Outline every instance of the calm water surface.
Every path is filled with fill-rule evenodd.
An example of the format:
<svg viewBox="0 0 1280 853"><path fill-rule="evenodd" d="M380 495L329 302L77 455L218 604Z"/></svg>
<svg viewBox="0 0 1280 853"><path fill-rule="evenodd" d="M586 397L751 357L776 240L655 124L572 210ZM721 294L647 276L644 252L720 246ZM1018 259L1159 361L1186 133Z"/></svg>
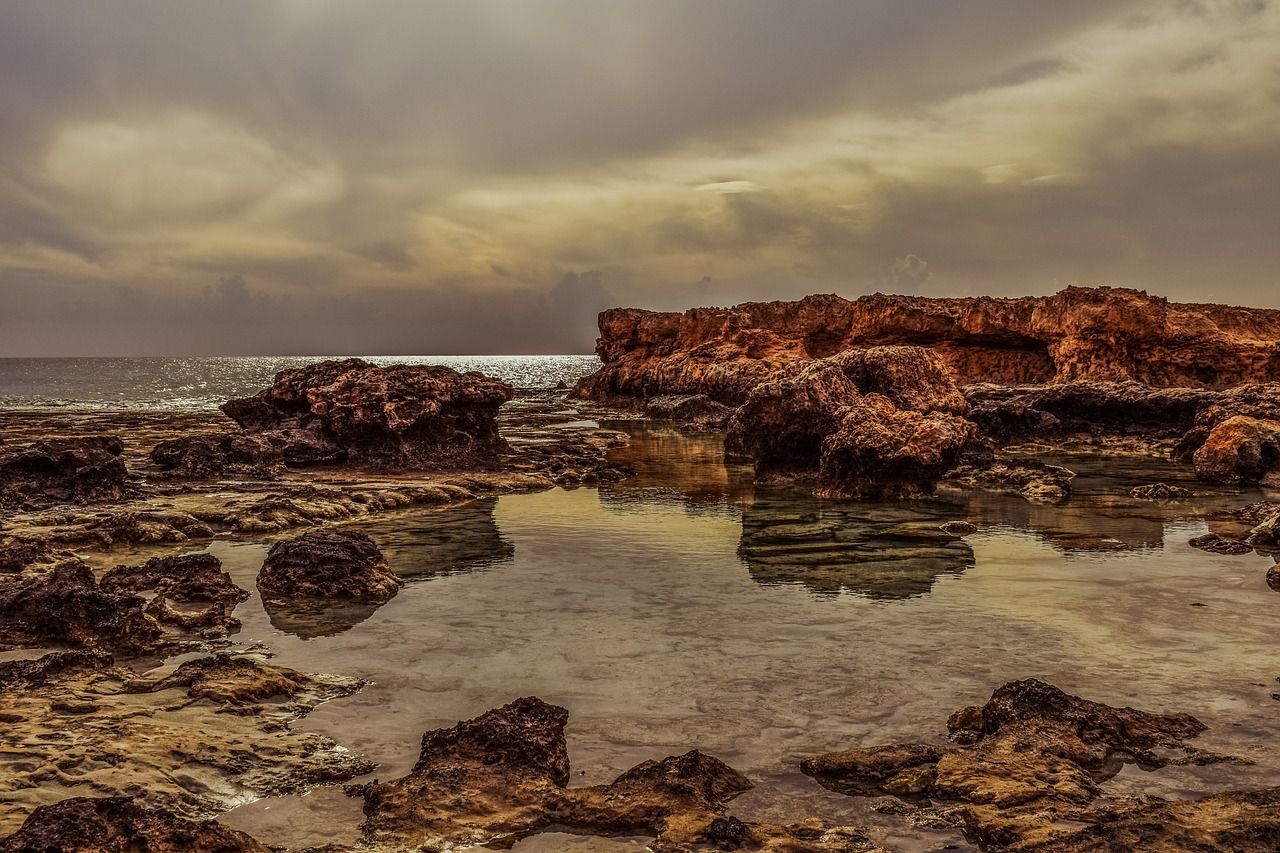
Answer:
<svg viewBox="0 0 1280 853"><path fill-rule="evenodd" d="M567 707L574 785L605 782L640 761L700 748L748 774L758 785L734 807L740 817L787 822L810 816L876 825L884 842L901 850L936 850L959 841L955 834L917 830L869 810L868 801L830 794L797 772L799 759L823 751L902 740L942 740L946 715L962 705L982 703L1002 682L1031 675L1107 704L1193 713L1211 726L1199 745L1252 759L1255 766L1127 770L1106 786L1114 795L1145 791L1178 798L1231 787L1280 784L1280 704L1272 698L1280 668L1274 649L1280 599L1263 581L1270 558L1214 556L1188 547L1186 540L1207 530L1204 513L1258 499L1260 494L1213 493L1166 507L1126 497L1135 482L1187 482L1186 472L1159 461L1060 460L1080 471L1076 497L1064 507L1033 506L1020 498L952 491L921 504L820 502L795 493L754 489L747 471L723 464L719 438L623 424L632 433L625 455L640 472L636 479L607 487L509 496L450 509L400 513L357 525L377 541L408 585L386 606L310 615L267 613L256 595L236 611L245 624L238 640L264 643L285 666L359 676L373 682L359 695L327 703L297 726L329 735L379 764L383 780L406 773L416 759L421 734L529 694ZM269 843L293 845L354 838L360 805L333 788L251 804L224 817ZM220 540L210 546L241 586L251 589L269 543ZM575 840L550 836L521 842L517 850L638 850L638 841ZM938 535L938 523L965 518L980 528L962 541Z"/></svg>

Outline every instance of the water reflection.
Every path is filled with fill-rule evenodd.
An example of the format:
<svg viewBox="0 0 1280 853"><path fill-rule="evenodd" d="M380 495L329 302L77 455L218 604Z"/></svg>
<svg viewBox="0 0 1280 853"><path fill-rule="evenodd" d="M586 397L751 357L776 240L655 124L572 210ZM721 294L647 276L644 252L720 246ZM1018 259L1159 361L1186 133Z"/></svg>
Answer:
<svg viewBox="0 0 1280 853"><path fill-rule="evenodd" d="M377 543L393 571L410 582L484 570L511 561L515 553L514 544L501 534L494 516L497 498L488 498L436 511L403 515L370 523L365 530ZM263 606L273 628L303 639L332 636L346 631L367 620L382 604L344 602L288 603L264 601Z"/></svg>
<svg viewBox="0 0 1280 853"><path fill-rule="evenodd" d="M832 595L847 591L875 599L901 599L926 594L940 575L957 575L974 565L974 552L961 538L942 531L939 525L965 517L962 509L945 504L893 504L820 501L802 493L760 490L743 510L741 541L737 552L747 566L752 578L761 585L800 584L817 594Z"/></svg>
<svg viewBox="0 0 1280 853"><path fill-rule="evenodd" d="M750 464L725 464L722 433L691 433L638 421L615 421L602 423L604 427L625 432L629 439L628 445L611 451L610 458L630 466L637 472L633 478L600 486L600 502L607 509L625 512L641 510L646 503L680 508L691 515L720 514L750 500L753 493L752 470Z"/></svg>

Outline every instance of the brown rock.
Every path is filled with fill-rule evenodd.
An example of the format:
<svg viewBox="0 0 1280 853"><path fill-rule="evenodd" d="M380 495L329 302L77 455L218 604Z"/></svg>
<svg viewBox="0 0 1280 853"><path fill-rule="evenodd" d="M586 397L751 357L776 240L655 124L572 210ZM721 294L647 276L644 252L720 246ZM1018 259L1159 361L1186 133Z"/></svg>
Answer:
<svg viewBox="0 0 1280 853"><path fill-rule="evenodd" d="M876 294L849 301L833 295L810 296L796 302L745 303L728 309L695 308L680 314L617 309L601 313L597 351L605 367L577 384L575 396L600 401L665 394L705 394L724 403L742 403L750 389L770 373L794 361L823 358L843 350L881 345L926 345L940 357L961 383L986 382L1010 385L1078 380L1133 381L1149 385L1218 388L1241 384L1280 381L1280 311L1172 303L1133 289L1070 287L1050 297L937 299Z"/></svg>
<svg viewBox="0 0 1280 853"><path fill-rule="evenodd" d="M1037 459L1029 458L1019 460L1005 459L982 464L958 466L946 475L948 482L954 485L1012 494L1018 494L1034 502L1059 503L1072 494L1071 483L1076 473L1062 466L1051 465Z"/></svg>
<svg viewBox="0 0 1280 853"><path fill-rule="evenodd" d="M1210 533L1190 539L1188 544L1198 549L1217 554L1235 556L1253 553L1253 546L1243 541L1224 538L1217 534Z"/></svg>
<svg viewBox="0 0 1280 853"><path fill-rule="evenodd" d="M462 374L447 367L401 365L382 368L359 359L333 360L277 374L273 385L250 398L229 401L220 408L249 433L269 435L281 442L283 455L298 444L298 436L312 433L314 446L337 447L352 463L393 468L465 468L494 462L507 448L497 429L495 418L498 408L512 397L512 388L501 381L472 372Z"/></svg>
<svg viewBox="0 0 1280 853"><path fill-rule="evenodd" d="M1132 497L1144 500L1163 501L1169 501L1184 500L1192 497L1192 493L1187 489L1161 482L1132 488L1129 493Z"/></svg>
<svg viewBox="0 0 1280 853"><path fill-rule="evenodd" d="M733 412L731 408L716 402L705 395L665 395L646 400L645 415L654 419L685 422L704 429L720 428L724 426Z"/></svg>
<svg viewBox="0 0 1280 853"><path fill-rule="evenodd" d="M54 440L38 441L28 449L0 453L0 507L39 507L62 503L76 503L81 504L121 500L124 496L127 472L123 456L123 443L113 436L89 436Z"/></svg>
<svg viewBox="0 0 1280 853"><path fill-rule="evenodd" d="M94 671L105 670L114 664L113 658L106 653L95 651L67 651L49 653L37 659L0 662L0 692L11 690L27 690L47 684L52 679L57 679L71 672Z"/></svg>
<svg viewBox="0 0 1280 853"><path fill-rule="evenodd" d="M185 436L157 443L149 458L173 477L205 479L230 475L269 478L279 475L285 467L304 467L345 462L348 453L326 435L316 422L311 429L278 429L260 433L243 432L218 435Z"/></svg>
<svg viewBox="0 0 1280 853"><path fill-rule="evenodd" d="M302 599L318 599L381 603L395 596L403 582L391 571L376 544L367 536L358 532L321 529L273 545L257 578L257 586L264 598L293 600Z"/></svg>
<svg viewBox="0 0 1280 853"><path fill-rule="evenodd" d="M143 610L146 602L138 596L108 592L99 587L89 566L72 557L62 562L47 576L20 575L0 582L0 646L40 647L50 644L63 644L75 647L101 647L125 655L137 655L152 649L162 636L160 626Z"/></svg>
<svg viewBox="0 0 1280 853"><path fill-rule="evenodd" d="M104 591L120 593L156 592L147 606L147 612L162 623L171 624L186 630L219 626L224 630L237 629L240 623L230 616L236 606L251 594L235 585L217 558L209 554L193 554L172 557L154 558L137 567L118 566L107 572L99 583ZM174 605L195 605L194 609Z"/></svg>
<svg viewBox="0 0 1280 853"><path fill-rule="evenodd" d="M50 548L48 542L43 539L29 538L18 536L0 534L0 573L17 573L42 558L47 558L50 554Z"/></svg>
<svg viewBox="0 0 1280 853"><path fill-rule="evenodd" d="M1206 482L1226 484L1251 485L1258 483L1262 478L1280 468L1280 421L1260 420L1239 414L1222 422L1212 428L1201 447L1192 455L1197 477Z"/></svg>
<svg viewBox="0 0 1280 853"><path fill-rule="evenodd" d="M164 811L140 807L127 797L73 798L37 808L15 834L0 840L0 853L134 853L141 850L150 853L269 853L268 849L246 834L223 826L214 821L190 821Z"/></svg>

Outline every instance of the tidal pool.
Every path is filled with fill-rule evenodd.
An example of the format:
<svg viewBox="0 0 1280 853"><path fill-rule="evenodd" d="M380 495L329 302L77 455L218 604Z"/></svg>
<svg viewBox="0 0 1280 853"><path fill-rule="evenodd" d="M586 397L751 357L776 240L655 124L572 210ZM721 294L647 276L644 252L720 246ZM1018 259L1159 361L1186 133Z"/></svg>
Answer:
<svg viewBox="0 0 1280 853"><path fill-rule="evenodd" d="M1217 556L1189 548L1187 540L1208 530L1205 514L1258 500L1259 493L1203 492L1186 503L1156 504L1127 497L1130 486L1160 480L1194 487L1185 470L1157 460L1058 459L1079 472L1076 497L1062 507L1030 504L1020 497L951 490L919 503L833 502L752 486L748 470L724 463L719 438L633 424L605 424L629 431L633 443L619 453L639 471L635 479L594 489L507 496L448 509L405 511L352 525L372 536L408 585L387 605L306 614L265 612L257 594L239 608L241 644L263 643L287 667L357 676L371 682L359 695L327 703L295 726L324 733L380 765L376 778L401 776L416 762L420 735L529 694L567 707L574 785L602 783L644 760L698 748L745 772L758 786L734 804L739 818L789 822L811 816L875 826L883 843L900 850L970 849L955 833L921 830L871 810L869 801L829 793L798 772L800 759L824 751L905 740L944 740L946 716L963 705L980 704L1005 681L1034 676L1093 700L1157 711L1189 711L1210 726L1198 745L1254 760L1254 765L1124 771L1107 785L1108 792L1186 797L1234 787L1280 784L1280 702L1275 644L1280 600L1263 579L1271 558ZM355 840L360 804L333 788L250 804L222 818L271 844L296 845ZM218 540L209 547L239 584L250 590L270 542ZM547 838L522 841L517 850L643 850L639 841ZM978 529L961 540L941 534L937 525L964 518Z"/></svg>

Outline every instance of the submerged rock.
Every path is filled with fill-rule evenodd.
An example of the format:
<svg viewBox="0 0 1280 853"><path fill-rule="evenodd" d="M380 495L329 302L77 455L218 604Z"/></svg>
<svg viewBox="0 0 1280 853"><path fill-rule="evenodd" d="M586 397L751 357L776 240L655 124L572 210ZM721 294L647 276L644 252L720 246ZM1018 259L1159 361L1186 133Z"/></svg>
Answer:
<svg viewBox="0 0 1280 853"><path fill-rule="evenodd" d="M495 418L499 407L514 395L510 385L474 372L464 374L442 366L399 365L383 368L356 358L327 361L277 374L274 384L253 397L229 401L220 408L249 433L262 435L280 443L282 458L302 445L321 458L336 447L352 463L393 468L466 468L492 463L508 448L498 433ZM312 436L304 443L298 436Z"/></svg>
<svg viewBox="0 0 1280 853"><path fill-rule="evenodd" d="M123 456L124 444L115 436L89 436L39 441L26 450L0 451L0 509L38 507L62 503L84 504L119 500L124 498L127 472Z"/></svg>
<svg viewBox="0 0 1280 853"><path fill-rule="evenodd" d="M132 853L139 850L148 853L269 853L269 849L245 833L225 827L213 820L191 821L162 810L143 808L126 797L72 797L57 803L38 807L15 834L0 840L0 853Z"/></svg>
<svg viewBox="0 0 1280 853"><path fill-rule="evenodd" d="M377 545L366 534L322 528L273 545L258 575L257 586L264 598L292 600L305 599L338 600L372 603L383 603L396 595L403 583L390 569Z"/></svg>
<svg viewBox="0 0 1280 853"><path fill-rule="evenodd" d="M790 827L744 822L724 812L726 803L752 786L744 776L718 760L697 751L639 764L607 785L569 789L570 768L564 733L568 711L528 696L450 728L425 733L419 759L408 776L388 782L375 782L352 790L365 798L365 839L372 845L424 846L429 849L504 842L557 825L575 833L610 836L643 834L657 837L653 849L670 852L738 848L813 853L825 851L870 851L864 835L853 828L830 828L818 821Z"/></svg>
<svg viewBox="0 0 1280 853"><path fill-rule="evenodd" d="M801 769L832 790L858 796L892 794L926 806L919 798L927 798L939 806L932 815L960 827L970 841L1004 850L1097 850L1122 849L1089 845L1115 831L1120 838L1137 831L1144 814L1148 820L1145 850L1182 850L1175 842L1188 828L1182 824L1159 825L1158 814L1176 812L1179 806L1151 798L1136 807L1093 808L1092 803L1103 793L1098 783L1116 774L1127 760L1149 769L1182 763L1203 764L1234 760L1195 749L1186 743L1206 730L1202 723L1188 714L1155 714L1128 708L1115 708L1070 695L1034 678L1002 685L984 706L960 709L946 722L952 737L951 745L911 744L862 748L822 755L802 762ZM1219 840L1200 849L1223 851L1272 849L1261 846L1232 847L1227 839L1252 838L1273 843L1280 837L1272 793L1261 796L1262 809L1214 813L1201 808L1203 838ZM1231 795L1244 804L1255 795Z"/></svg>
<svg viewBox="0 0 1280 853"><path fill-rule="evenodd" d="M946 480L953 485L969 488L977 488L1004 493L1018 494L1030 501L1042 503L1060 503L1072 495L1071 483L1077 474L1068 468L1049 464L1037 459L1003 459L985 464L959 466L947 474Z"/></svg>

